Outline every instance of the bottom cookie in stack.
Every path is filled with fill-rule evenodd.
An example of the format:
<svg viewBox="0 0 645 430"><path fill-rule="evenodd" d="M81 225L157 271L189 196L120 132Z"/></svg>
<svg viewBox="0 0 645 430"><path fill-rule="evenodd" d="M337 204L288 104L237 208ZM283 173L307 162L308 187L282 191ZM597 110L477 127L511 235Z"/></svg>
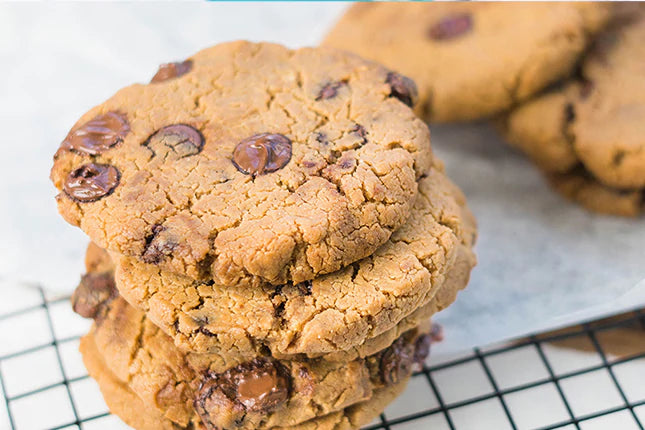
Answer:
<svg viewBox="0 0 645 430"><path fill-rule="evenodd" d="M109 408L130 425L138 429L177 428L228 429L258 429L281 428L306 429L343 429L355 428L370 421L403 390L414 366L426 359L432 338L429 322L406 331L388 347L367 357L341 361L325 358L295 360L278 360L266 355L242 364L222 364L221 359L212 360L211 354L185 353L176 348L171 338L148 320L144 313L127 304L116 291L103 263L89 260L88 269L98 271L97 276L87 276L73 297L74 307L77 312L96 319L92 329L81 341L81 351L90 375L98 382Z"/></svg>
<svg viewBox="0 0 645 430"><path fill-rule="evenodd" d="M118 416L129 425L137 429L148 430L175 430L181 428L192 429L209 428L201 423L191 423L183 427L166 418L154 408L147 407L141 399L130 389L126 383L118 379L105 365L94 343L89 338L85 338L83 344L84 362L90 374L98 383L105 400L112 413ZM380 414L390 402L394 400L406 387L409 378L391 386L375 390L371 398L348 407L342 410L319 417L294 426L278 427L283 429L304 430L336 430L355 429L370 422Z"/></svg>

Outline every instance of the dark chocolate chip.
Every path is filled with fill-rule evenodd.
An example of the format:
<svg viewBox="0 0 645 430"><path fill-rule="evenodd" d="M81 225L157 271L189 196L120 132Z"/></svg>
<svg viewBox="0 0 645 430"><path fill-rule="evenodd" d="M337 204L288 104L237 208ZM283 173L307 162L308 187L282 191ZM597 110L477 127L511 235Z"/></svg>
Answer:
<svg viewBox="0 0 645 430"><path fill-rule="evenodd" d="M432 326L430 333L431 341L434 343L443 341L444 337L443 326L439 324L434 323Z"/></svg>
<svg viewBox="0 0 645 430"><path fill-rule="evenodd" d="M119 185L120 177L120 173L114 166L103 164L88 163L71 172L67 177L63 185L63 190L71 199L82 203L93 202L112 193L115 188Z"/></svg>
<svg viewBox="0 0 645 430"><path fill-rule="evenodd" d="M197 329L197 333L198 332L205 335L206 336L211 337L215 337L217 336L206 328L202 326Z"/></svg>
<svg viewBox="0 0 645 430"><path fill-rule="evenodd" d="M572 122L575 118L575 111L574 107L572 103L568 103L565 107L565 119L566 123L568 123Z"/></svg>
<svg viewBox="0 0 645 430"><path fill-rule="evenodd" d="M430 349L431 344L433 340L431 334L421 334L417 339L415 343L415 348L413 362L422 366L426 359L429 355Z"/></svg>
<svg viewBox="0 0 645 430"><path fill-rule="evenodd" d="M72 307L76 313L85 318L96 318L108 303L117 296L114 280L112 273L105 272L103 273L89 273L82 276L81 281L71 297Z"/></svg>
<svg viewBox="0 0 645 430"><path fill-rule="evenodd" d="M593 43L593 44L588 53L588 57L598 62L603 65L607 65L610 52L613 50L618 43L620 39L619 33L615 31L607 31L597 36Z"/></svg>
<svg viewBox="0 0 645 430"><path fill-rule="evenodd" d="M195 400L195 407L200 417L211 429L217 426L225 427L231 421L241 423L249 412L253 412L265 414L271 411L288 400L291 389L291 381L287 370L281 365L273 360L261 358L239 365L221 374L209 374L201 384Z"/></svg>
<svg viewBox="0 0 645 430"><path fill-rule="evenodd" d="M365 128L363 126L359 124L355 124L351 131L356 134L363 139L363 143L367 142L366 136L367 138L367 132Z"/></svg>
<svg viewBox="0 0 645 430"><path fill-rule="evenodd" d="M283 301L274 306L274 316L277 318L282 318L282 316L284 312L286 303Z"/></svg>
<svg viewBox="0 0 645 430"><path fill-rule="evenodd" d="M181 76L189 72L192 68L193 64L191 60L187 60L182 62L176 62L168 63L160 65L158 71L153 77L150 82L155 83L161 82Z"/></svg>
<svg viewBox="0 0 645 430"><path fill-rule="evenodd" d="M473 23L472 16L467 13L460 13L458 14L450 15L441 19L441 20L431 26L428 33L430 38L436 40L449 40L463 35L467 33L472 29Z"/></svg>
<svg viewBox="0 0 645 430"><path fill-rule="evenodd" d="M587 80L583 80L581 84L579 94L581 99L585 99L589 97L594 89L594 85L592 81Z"/></svg>
<svg viewBox="0 0 645 430"><path fill-rule="evenodd" d="M190 125L182 124L174 124L163 127L151 135L143 144L152 150L154 155L161 155L160 153L172 151L173 155L177 158L182 158L198 154L202 149L204 145L204 138L200 131Z"/></svg>
<svg viewBox="0 0 645 430"><path fill-rule="evenodd" d="M172 237L164 226L156 224L152 228L151 234L146 238L146 242L141 259L146 263L151 264L159 264L165 257L170 256L178 244L176 240Z"/></svg>
<svg viewBox="0 0 645 430"><path fill-rule="evenodd" d="M233 152L232 162L239 171L249 175L256 176L276 171L282 168L290 161L292 152L292 145L290 140L285 135L270 133L260 133L245 139L237 144Z"/></svg>
<svg viewBox="0 0 645 430"><path fill-rule="evenodd" d="M121 142L130 131L130 127L126 116L117 112L109 112L97 116L69 133L61 145L61 148L79 153L91 155L98 155L108 150Z"/></svg>
<svg viewBox="0 0 645 430"><path fill-rule="evenodd" d="M406 377L411 374L414 362L415 348L405 336L401 336L387 349L382 354L380 362L380 373L382 382L389 386L397 383Z"/></svg>
<svg viewBox="0 0 645 430"><path fill-rule="evenodd" d="M353 169L355 162L356 161L350 158L342 158L338 164L338 165L341 169L346 170Z"/></svg>
<svg viewBox="0 0 645 430"><path fill-rule="evenodd" d="M413 107L417 100L418 96L418 91L415 83L412 79L395 72L389 72L386 79L386 83L390 86L390 97L395 97L408 106Z"/></svg>
<svg viewBox="0 0 645 430"><path fill-rule="evenodd" d="M325 133L321 132L317 132L315 137L317 142L321 143L321 144L326 146L329 145L329 141L327 136Z"/></svg>
<svg viewBox="0 0 645 430"><path fill-rule="evenodd" d="M298 284L297 285L300 294L305 295L311 295L312 293L313 286L312 281L305 281Z"/></svg>
<svg viewBox="0 0 645 430"><path fill-rule="evenodd" d="M346 81L337 81L331 82L325 84L320 90L318 95L315 100L317 101L329 99L336 97L341 86L346 85Z"/></svg>

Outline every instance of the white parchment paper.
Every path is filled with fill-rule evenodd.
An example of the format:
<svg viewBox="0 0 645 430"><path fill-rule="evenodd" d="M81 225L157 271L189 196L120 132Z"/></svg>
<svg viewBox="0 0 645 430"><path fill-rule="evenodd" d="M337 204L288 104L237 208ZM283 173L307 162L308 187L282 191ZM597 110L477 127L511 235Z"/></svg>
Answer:
<svg viewBox="0 0 645 430"><path fill-rule="evenodd" d="M39 284L54 290L71 291L83 270L82 259L87 240L83 233L67 224L56 214L55 191L48 178L52 154L78 117L128 83L149 81L159 63L181 59L211 44L234 39L269 40L295 47L316 44L346 6L340 3L250 3L236 4L174 3L76 4L0 4L0 288L14 288L22 284ZM479 221L480 235L477 251L479 262L468 289L460 295L458 302L436 318L445 326L446 340L438 349L448 352L645 304L645 231L644 220L628 220L589 214L552 193L529 163L521 155L506 147L486 124L474 125L432 127L434 148L445 161L450 175L464 190Z"/></svg>

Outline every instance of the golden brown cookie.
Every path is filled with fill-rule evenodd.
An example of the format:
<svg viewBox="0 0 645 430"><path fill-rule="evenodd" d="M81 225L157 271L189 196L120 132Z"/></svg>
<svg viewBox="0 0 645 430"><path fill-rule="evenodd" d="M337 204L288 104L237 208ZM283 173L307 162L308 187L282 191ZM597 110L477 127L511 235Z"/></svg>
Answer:
<svg viewBox="0 0 645 430"><path fill-rule="evenodd" d="M641 60L645 55L645 8L640 4L628 15L620 14L597 40L583 62L579 77L532 100L512 111L502 122L503 132L510 142L524 151L545 171L557 190L591 210L604 213L633 216L642 213L645 188L645 81L641 78L645 70Z"/></svg>
<svg viewBox="0 0 645 430"><path fill-rule="evenodd" d="M313 356L339 352L363 346L368 340L384 335L409 317L416 321L415 312L425 317L452 302L457 292L466 286L475 260L472 248L476 233L475 222L459 189L450 182L441 170L433 169L419 183L419 194L407 223L393 234L389 241L370 256L341 270L304 283L250 288L227 287L165 272L152 265L143 265L133 258L116 256L116 284L122 296L134 306L144 311L152 321L173 338L181 350L227 354L255 355L260 348L268 348L275 357L302 354Z"/></svg>
<svg viewBox="0 0 645 430"><path fill-rule="evenodd" d="M81 340L81 349L90 372L95 375L92 362L101 361L110 373L138 397L148 409L183 428L201 423L206 429L266 429L278 426L293 426L346 408L372 398L375 390L396 385L409 377L415 364L421 363L426 359L432 339L427 324L404 333L388 348L363 359L357 359L346 362L333 362L319 359L299 360L280 360L267 356L238 364L224 363L209 354L182 353L173 345L172 340L147 319L143 314L119 297L103 304L106 310L104 317L97 320L91 331Z"/></svg>
<svg viewBox="0 0 645 430"><path fill-rule="evenodd" d="M90 374L97 382L110 411L118 416L130 426L138 430L178 430L177 424L162 415L158 410L146 406L140 397L135 394L125 382L118 379L106 366L94 343L88 338L83 338L83 360ZM356 404L339 411L293 426L276 428L280 430L354 430L376 418L390 402L403 391L407 383L407 379L392 386L375 390L370 399ZM198 422L189 427L195 430L210 430Z"/></svg>
<svg viewBox="0 0 645 430"><path fill-rule="evenodd" d="M306 48L293 51L270 43L230 42L204 50L182 63L164 64L151 83L131 85L82 116L63 142L55 156L51 177L58 190L58 209L67 221L82 228L94 242L108 249L176 273L229 286L261 283L301 282L341 268L374 252L405 222L417 192L417 182L433 165L428 128L410 110L416 89L411 81L374 63L330 48Z"/></svg>
<svg viewBox="0 0 645 430"><path fill-rule="evenodd" d="M493 115L529 97L553 82L569 74L573 69L593 34L601 28L607 19L609 7L602 3L542 3L460 2L396 3L365 3L353 5L329 34L323 44L354 52L366 58L375 60L414 79L418 85L419 97L417 112L426 120L440 122L469 120Z"/></svg>
<svg viewBox="0 0 645 430"><path fill-rule="evenodd" d="M320 358L331 361L349 361L369 356L388 347L404 333L418 326L454 301L460 288L447 286L466 284L470 273L470 267L455 267L448 276L446 287L442 288L429 303L417 309L400 321L397 325L374 337L369 338L363 343L343 350L322 354L287 354L273 353L274 358L285 359ZM108 252L90 242L86 255L86 264L87 272L83 277L72 297L72 306L75 311L86 318L102 319L105 315L106 305L118 295L114 281L114 267ZM239 338L218 336L218 342L214 339L210 354L210 360L219 362L221 366L234 365L266 355L267 348L260 344L255 344L242 334Z"/></svg>

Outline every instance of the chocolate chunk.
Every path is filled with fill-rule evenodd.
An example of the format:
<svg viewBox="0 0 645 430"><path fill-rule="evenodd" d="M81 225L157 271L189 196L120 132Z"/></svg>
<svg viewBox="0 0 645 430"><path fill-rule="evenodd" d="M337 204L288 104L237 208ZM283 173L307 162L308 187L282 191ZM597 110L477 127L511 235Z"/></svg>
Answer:
<svg viewBox="0 0 645 430"><path fill-rule="evenodd" d="M413 107L417 100L418 96L418 91L415 83L412 79L395 72L389 72L386 79L386 83L391 87L390 97L395 97L408 106Z"/></svg>
<svg viewBox="0 0 645 430"><path fill-rule="evenodd" d="M152 264L159 264L165 257L170 256L178 244L176 240L169 233L165 227L157 224L152 227L152 234L146 238L146 244L141 258L145 263Z"/></svg>
<svg viewBox="0 0 645 430"><path fill-rule="evenodd" d="M609 55L618 43L620 39L619 33L615 31L606 31L596 37L588 53L588 58L592 59L605 66L608 65Z"/></svg>
<svg viewBox="0 0 645 430"><path fill-rule="evenodd" d="M190 125L182 124L174 124L163 127L150 136L143 144L152 150L155 156L165 153L172 152L176 158L182 158L198 154L202 149L204 145L204 139L200 131Z"/></svg>
<svg viewBox="0 0 645 430"><path fill-rule="evenodd" d="M439 324L434 323L432 326L430 333L431 341L434 343L443 341L444 337L443 326Z"/></svg>
<svg viewBox="0 0 645 430"><path fill-rule="evenodd" d="M150 82L155 83L161 82L181 76L189 72L192 68L193 64L191 60L187 60L182 62L176 62L168 63L160 65L158 71L153 77Z"/></svg>
<svg viewBox="0 0 645 430"><path fill-rule="evenodd" d="M418 337L415 343L415 348L413 362L419 365L423 365L430 352L430 347L433 341L432 335L428 334L423 334Z"/></svg>
<svg viewBox="0 0 645 430"><path fill-rule="evenodd" d="M402 335L387 349L382 354L380 364L380 373L382 382L389 386L397 383L406 377L411 374L414 362L415 347Z"/></svg>
<svg viewBox="0 0 645 430"><path fill-rule="evenodd" d="M361 125L357 124L352 128L351 132L357 134L361 139L361 144L365 144L367 141L367 132L365 128Z"/></svg>
<svg viewBox="0 0 645 430"><path fill-rule="evenodd" d="M89 273L82 276L81 281L71 297L72 307L76 313L85 318L96 318L108 303L117 296L114 280L112 273L105 272L103 273Z"/></svg>
<svg viewBox="0 0 645 430"><path fill-rule="evenodd" d="M284 167L290 160L292 152L292 145L290 140L285 135L269 133L260 133L245 139L237 144L233 152L232 162L240 172L254 176L256 176L276 171Z"/></svg>
<svg viewBox="0 0 645 430"><path fill-rule="evenodd" d="M288 400L291 388L291 381L286 369L278 363L269 359L256 359L250 362L244 363L221 374L209 374L202 383L197 393L195 404L197 412L211 430L217 426L226 428L230 425L229 421L240 423L250 411L265 414L271 411Z"/></svg>
<svg viewBox="0 0 645 430"><path fill-rule="evenodd" d="M321 89L318 95L315 100L317 101L329 99L336 97L337 93L341 86L346 85L346 81L336 81L334 82L330 82L325 84Z"/></svg>
<svg viewBox="0 0 645 430"><path fill-rule="evenodd" d="M117 112L108 112L102 115L99 115L69 133L61 145L61 148L84 154L93 155L98 155L108 150L121 142L130 131L130 127L126 116Z"/></svg>
<svg viewBox="0 0 645 430"><path fill-rule="evenodd" d="M103 164L88 163L71 172L67 177L63 185L63 190L71 199L82 203L93 202L112 193L114 189L118 186L120 179L120 173L114 166Z"/></svg>
<svg viewBox="0 0 645 430"><path fill-rule="evenodd" d="M312 294L313 283L309 280L310 281L305 281L298 284L297 285L299 293L307 296Z"/></svg>
<svg viewBox="0 0 645 430"><path fill-rule="evenodd" d="M468 33L472 29L473 23L472 16L467 13L461 13L448 16L443 18L432 26L429 30L429 38L436 40L449 40Z"/></svg>
<svg viewBox="0 0 645 430"><path fill-rule="evenodd" d="M594 89L594 85L592 81L587 80L583 80L581 84L579 94L581 99L585 99L589 97Z"/></svg>
<svg viewBox="0 0 645 430"><path fill-rule="evenodd" d="M565 105L565 122L568 123L572 122L575 118L575 111L574 107L572 103L569 103Z"/></svg>
<svg viewBox="0 0 645 430"><path fill-rule="evenodd" d="M329 140L327 136L324 132L316 132L315 137L316 141L321 144L325 146L328 146L329 144Z"/></svg>

